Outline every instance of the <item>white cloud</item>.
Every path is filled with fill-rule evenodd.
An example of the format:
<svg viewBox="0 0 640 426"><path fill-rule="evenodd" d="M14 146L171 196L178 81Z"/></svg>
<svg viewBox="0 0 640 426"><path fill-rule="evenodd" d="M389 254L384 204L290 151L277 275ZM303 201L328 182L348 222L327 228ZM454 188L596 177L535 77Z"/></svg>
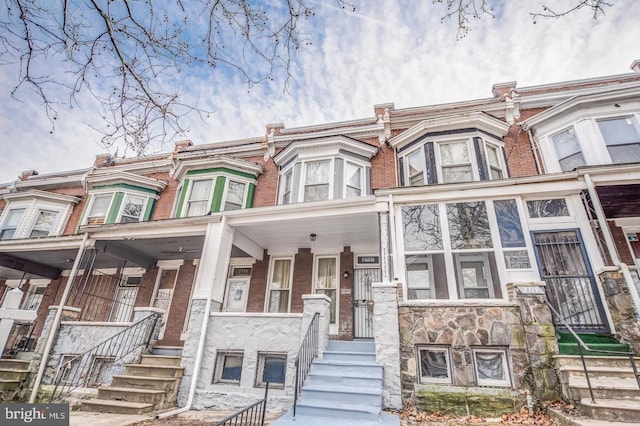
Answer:
<svg viewBox="0 0 640 426"><path fill-rule="evenodd" d="M540 20L534 25L526 7L535 7L536 2L503 2L497 19L485 18L472 24L472 31L463 39L457 42L455 23L440 21L445 9L420 0L389 1L369 0L359 5L355 14L319 4L316 16L305 28L313 38L313 44L300 52L293 64L294 79L290 81L289 92L283 93L281 80L249 89L241 81L213 71L209 74L197 73L183 78L182 86L189 89L186 100L195 100L201 108L212 111L211 117L204 123L194 116L190 119L191 129L186 136L198 144L263 135L266 123L283 122L290 127L373 116L373 104L392 102L399 108L490 97L493 83L517 80L519 87L628 72L631 61L640 58L640 26L636 24L640 11L640 3L633 0L616 0L605 16L595 21L585 9L563 19ZM84 125L95 118L98 112L89 107L62 111L55 134L49 135L49 123L37 102L15 103L8 95L11 86L5 69L0 69L0 81L4 90L0 93L0 183L12 180L23 170L35 168L42 173L89 167L97 153L104 152L98 145L99 135ZM169 146L155 148L167 152Z"/></svg>

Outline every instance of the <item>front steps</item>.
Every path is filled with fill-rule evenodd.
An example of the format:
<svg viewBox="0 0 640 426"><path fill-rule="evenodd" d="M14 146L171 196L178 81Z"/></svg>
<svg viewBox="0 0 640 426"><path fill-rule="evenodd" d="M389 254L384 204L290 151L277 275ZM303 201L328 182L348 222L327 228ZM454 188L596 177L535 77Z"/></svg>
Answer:
<svg viewBox="0 0 640 426"><path fill-rule="evenodd" d="M181 357L171 356L149 355L142 355L140 363L136 364L126 364L124 375L114 375L111 385L98 387L98 397L94 399L83 401L81 410L109 413L128 414L140 414L175 407L178 389L184 370L180 365Z"/></svg>
<svg viewBox="0 0 640 426"><path fill-rule="evenodd" d="M579 356L560 355L555 357L559 370L563 395L568 399L578 404L584 416L597 420L624 422L640 422L640 388L636 380L629 358L608 356L584 356L589 374L595 402L592 404L587 383ZM636 358L636 365L640 366L640 358Z"/></svg>
<svg viewBox="0 0 640 426"><path fill-rule="evenodd" d="M29 368L30 364L30 360L14 359L8 359L4 358L0 360L0 402L10 402L18 398L23 382L26 380L30 372Z"/></svg>
<svg viewBox="0 0 640 426"><path fill-rule="evenodd" d="M271 424L275 426L296 424L313 426L318 425L400 425L398 416L382 412L382 366L376 362L374 342L370 341L330 341L322 360L314 360L297 404L295 420L291 410L279 419Z"/></svg>

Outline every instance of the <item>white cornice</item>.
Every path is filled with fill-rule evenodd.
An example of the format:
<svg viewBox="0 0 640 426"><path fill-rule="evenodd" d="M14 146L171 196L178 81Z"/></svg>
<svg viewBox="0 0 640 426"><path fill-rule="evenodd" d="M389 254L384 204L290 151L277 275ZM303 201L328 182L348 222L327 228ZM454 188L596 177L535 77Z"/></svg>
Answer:
<svg viewBox="0 0 640 426"><path fill-rule="evenodd" d="M40 238L7 240L0 241L0 252L7 253L30 251L37 251L58 250L79 248L83 240L82 235L73 235L71 236L57 236Z"/></svg>
<svg viewBox="0 0 640 426"><path fill-rule="evenodd" d="M452 114L424 120L389 140L389 144L393 147L398 148L415 140L426 133L447 131L467 128L471 128L481 130L498 137L502 137L506 135L509 129L509 124L501 120L483 112L475 112L463 114Z"/></svg>
<svg viewBox="0 0 640 426"><path fill-rule="evenodd" d="M294 141L341 136L347 136L355 138L369 138L378 137L381 132L384 132L384 123L376 123L372 124L370 119L369 124L361 125L354 125L354 127L333 127L334 124L328 124L324 127L332 126L331 128L323 130L313 131L306 133L295 133L304 128L291 129L285 133L281 131L281 135L274 136L273 139L277 146L282 146L289 142Z"/></svg>
<svg viewBox="0 0 640 426"><path fill-rule="evenodd" d="M113 172L128 172L136 174L146 174L168 172L171 166L171 153L164 153L162 154L158 154L151 157L136 159L116 159L115 165L107 167L98 167L94 170L109 170Z"/></svg>
<svg viewBox="0 0 640 426"><path fill-rule="evenodd" d="M61 194L37 190L28 190L25 191L7 194L3 196L4 199L14 201L22 199L38 199L57 202L66 203L71 203L76 204L83 198L81 197Z"/></svg>
<svg viewBox="0 0 640 426"><path fill-rule="evenodd" d="M165 188L168 182L163 180L158 180L135 174L119 170L109 169L96 169L86 178L87 190L91 189L95 186L121 184L123 183L150 189L160 193Z"/></svg>
<svg viewBox="0 0 640 426"><path fill-rule="evenodd" d="M341 149L366 158L371 159L378 151L377 147L363 142L340 135L336 136L314 139L291 142L288 146L274 157L274 162L278 165L286 164L292 158L301 152L322 151L330 151L337 155Z"/></svg>
<svg viewBox="0 0 640 426"><path fill-rule="evenodd" d="M588 105L631 99L640 100L640 81L637 81L632 84L627 84L619 86L615 88L607 87L598 87L597 91L592 89L589 93L584 93L570 98L522 122L521 126L524 130L528 130L543 123L548 120L554 119L563 114L565 114Z"/></svg>
<svg viewBox="0 0 640 426"><path fill-rule="evenodd" d="M207 155L207 153L195 152L182 152L175 161L177 164L171 172L171 176L178 181L181 181L188 171L222 167L241 172L250 174L256 177L262 173L263 169L262 165L247 161L221 155Z"/></svg>
<svg viewBox="0 0 640 426"><path fill-rule="evenodd" d="M33 176L24 181L18 180L8 184L9 187L20 188L55 188L77 186L82 186L81 181L83 175L90 169L82 169L80 170L74 170L66 172L63 176L59 173L48 175L43 175Z"/></svg>
<svg viewBox="0 0 640 426"><path fill-rule="evenodd" d="M185 236L204 235L206 232L206 228L209 223L215 223L221 221L221 215L212 215L193 217L169 219L122 224L122 223L91 226L84 225L79 228L81 232L87 232L92 240L111 240L150 237L148 238L158 238L178 236Z"/></svg>

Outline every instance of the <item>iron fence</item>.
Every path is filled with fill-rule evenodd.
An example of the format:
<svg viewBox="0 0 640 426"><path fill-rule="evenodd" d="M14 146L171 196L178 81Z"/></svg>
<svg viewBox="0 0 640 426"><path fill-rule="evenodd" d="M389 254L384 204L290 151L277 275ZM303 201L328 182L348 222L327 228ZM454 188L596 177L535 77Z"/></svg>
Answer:
<svg viewBox="0 0 640 426"><path fill-rule="evenodd" d="M265 391L264 398L248 406L224 419L213 424L212 426L260 426L264 425L265 419L267 398L268 398L269 383L267 381Z"/></svg>
<svg viewBox="0 0 640 426"><path fill-rule="evenodd" d="M296 371L294 395L293 416L295 418L296 412L297 400L312 363L318 354L319 326L319 313L316 312L311 321L302 342L297 355L295 363Z"/></svg>

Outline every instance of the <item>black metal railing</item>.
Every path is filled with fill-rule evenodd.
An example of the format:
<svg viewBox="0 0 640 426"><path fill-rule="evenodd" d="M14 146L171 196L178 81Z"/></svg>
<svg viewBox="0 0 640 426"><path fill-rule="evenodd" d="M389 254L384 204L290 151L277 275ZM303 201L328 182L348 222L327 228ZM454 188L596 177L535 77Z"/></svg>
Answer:
<svg viewBox="0 0 640 426"><path fill-rule="evenodd" d="M595 404L595 398L584 354L584 350L591 353L595 353L620 356L629 358L633 373L640 390L640 374L637 367L633 351L628 352L605 350L604 349L590 348L561 316L550 303L547 305L561 321L577 341L578 351L580 357L582 366L589 391L591 402Z"/></svg>
<svg viewBox="0 0 640 426"><path fill-rule="evenodd" d="M224 419L217 422L211 426L263 426L265 421L266 407L269 387L269 383L267 381L265 391L264 398L248 406Z"/></svg>
<svg viewBox="0 0 640 426"><path fill-rule="evenodd" d="M293 416L295 419L297 402L301 389L308 374L311 364L318 354L319 324L319 313L316 312L313 317L302 341L295 362L296 371L294 395Z"/></svg>
<svg viewBox="0 0 640 426"><path fill-rule="evenodd" d="M144 346L148 347L152 338L155 327L160 317L159 313L153 313L128 327L81 354L63 359L54 380L54 388L49 402L61 399L71 393L74 389L99 385L106 370L111 368L113 364L139 348Z"/></svg>

